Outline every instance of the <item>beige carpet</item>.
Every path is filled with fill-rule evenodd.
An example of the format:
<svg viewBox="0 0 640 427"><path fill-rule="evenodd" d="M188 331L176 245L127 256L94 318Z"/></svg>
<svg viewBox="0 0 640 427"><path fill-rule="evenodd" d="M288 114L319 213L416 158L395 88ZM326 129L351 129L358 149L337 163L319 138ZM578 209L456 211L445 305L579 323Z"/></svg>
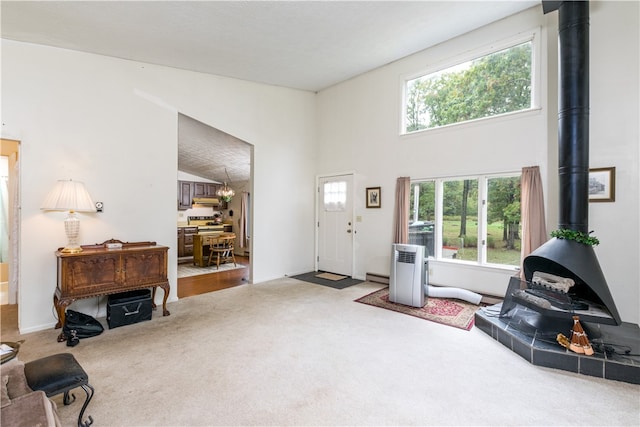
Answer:
<svg viewBox="0 0 640 427"><path fill-rule="evenodd" d="M22 336L21 360L27 361L58 352L71 351L86 370L97 393L86 411L95 418L94 426L309 426L454 425L459 426L640 425L640 386L533 366L475 327L469 332L353 302L357 298L380 288L380 284L363 283L339 290L288 278L260 284L242 286L180 300L169 305L171 316L163 317L154 311L153 320L105 331L101 336L83 340L73 349L55 341L58 332L51 329ZM64 426L74 426L81 402L66 406L57 398ZM3 321L2 340L15 341L18 337Z"/></svg>

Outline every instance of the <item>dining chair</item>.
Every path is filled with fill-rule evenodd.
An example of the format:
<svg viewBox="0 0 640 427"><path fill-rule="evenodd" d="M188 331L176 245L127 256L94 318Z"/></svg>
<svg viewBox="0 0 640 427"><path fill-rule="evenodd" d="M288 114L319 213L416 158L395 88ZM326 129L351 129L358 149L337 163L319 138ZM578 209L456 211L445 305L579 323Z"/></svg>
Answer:
<svg viewBox="0 0 640 427"><path fill-rule="evenodd" d="M235 233L224 233L216 237L210 238L209 256L207 264L209 266L212 262L215 253L216 258L216 267L219 269L220 264L233 261L235 267L237 266L234 254L234 244L236 236Z"/></svg>

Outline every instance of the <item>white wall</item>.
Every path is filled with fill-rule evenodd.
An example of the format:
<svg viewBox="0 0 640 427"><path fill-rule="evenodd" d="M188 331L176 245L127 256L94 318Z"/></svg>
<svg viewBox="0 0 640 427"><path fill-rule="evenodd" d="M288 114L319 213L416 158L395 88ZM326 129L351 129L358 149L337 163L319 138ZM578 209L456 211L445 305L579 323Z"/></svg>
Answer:
<svg viewBox="0 0 640 427"><path fill-rule="evenodd" d="M169 247L170 300L176 300L176 259L177 135L178 111L254 144L253 226L253 281L258 282L283 276L289 272L313 268L313 233L315 102L313 93L298 91L54 48L2 40L2 136L21 140L21 217L22 223L19 316L20 329L23 333L54 326L55 320L51 302L56 282L55 249L66 244L62 213L43 213L39 205L57 180L70 178L85 182L93 198L105 202L105 211L101 214L81 215L81 243L93 243L112 238L128 241L152 240ZM96 299L75 302L72 308L98 315ZM287 192L275 192L281 185ZM293 216L282 212L297 212Z"/></svg>
<svg viewBox="0 0 640 427"><path fill-rule="evenodd" d="M616 203L589 203L589 227L601 242L595 249L609 287L623 321L640 323L640 212L640 45L640 2L598 2L591 3L590 12L590 168L616 166Z"/></svg>
<svg viewBox="0 0 640 427"><path fill-rule="evenodd" d="M520 170L524 166L539 165L545 182L549 231L557 228L557 35L557 12L545 16L539 6L322 91L318 97L318 175L347 170L356 170L356 216L362 216L362 222L356 222L356 275L362 277L368 272L388 275L392 237L395 182L398 176L409 176L413 179ZM615 203L591 204L590 224L602 242L597 251L616 304L624 321L638 323L640 317L638 311L640 281L637 266L639 257L638 204L638 3L599 2L592 4L591 33L591 167L617 166L618 199ZM500 119L492 119L404 136L400 136L401 84L405 77L426 68L449 62L456 57L534 28L540 28L541 79L537 94L541 109ZM432 283L459 287L504 296L510 271L433 261L430 265ZM364 198L365 187L382 186L382 209L366 209Z"/></svg>
<svg viewBox="0 0 640 427"><path fill-rule="evenodd" d="M319 96L318 107L320 136L318 145L319 153L318 172L322 174L340 170L356 170L356 215L362 217L362 222L356 222L357 269L356 275L363 277L368 272L389 275L390 249L392 237L395 183L398 176L409 176L414 179L472 174L519 171L523 166L540 165L545 169L547 152L546 141L547 117L543 108L498 119L487 120L407 135L400 135L401 89L404 78L431 67L454 65L450 62L474 50L542 27L545 19L537 7L529 11L429 49L321 92ZM431 262L431 279L433 283L456 286L497 295L503 295L513 270L500 270L452 265L445 262ZM382 209L366 209L364 198L365 187L382 186ZM546 106L546 72L547 62L543 57L542 66L543 77L537 90L540 106ZM547 33L542 30L538 44L545 46Z"/></svg>

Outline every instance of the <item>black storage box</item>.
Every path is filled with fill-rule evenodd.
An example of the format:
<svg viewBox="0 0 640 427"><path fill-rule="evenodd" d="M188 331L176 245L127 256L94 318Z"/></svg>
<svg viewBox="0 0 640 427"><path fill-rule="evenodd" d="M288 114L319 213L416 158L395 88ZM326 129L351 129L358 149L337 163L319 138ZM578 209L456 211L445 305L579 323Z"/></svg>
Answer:
<svg viewBox="0 0 640 427"><path fill-rule="evenodd" d="M151 291L148 289L142 289L111 295L108 297L107 310L107 322L110 329L117 327L136 323L147 320L151 320L152 316L152 310Z"/></svg>

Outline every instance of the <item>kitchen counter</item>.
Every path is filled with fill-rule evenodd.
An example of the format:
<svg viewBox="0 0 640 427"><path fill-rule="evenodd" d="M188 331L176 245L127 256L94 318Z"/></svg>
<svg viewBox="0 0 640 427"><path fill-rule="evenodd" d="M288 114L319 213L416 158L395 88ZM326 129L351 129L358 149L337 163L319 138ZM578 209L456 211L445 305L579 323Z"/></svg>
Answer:
<svg viewBox="0 0 640 427"><path fill-rule="evenodd" d="M209 253L210 237L219 235L225 232L232 232L232 225L226 224L221 224L214 226L206 226L206 228L198 231L197 233L193 235L193 264L203 267L207 264Z"/></svg>
<svg viewBox="0 0 640 427"><path fill-rule="evenodd" d="M209 253L210 237L219 235L223 233L221 229L220 231L212 231L200 232L194 236L193 243L193 263L201 267L205 267L207 264Z"/></svg>

